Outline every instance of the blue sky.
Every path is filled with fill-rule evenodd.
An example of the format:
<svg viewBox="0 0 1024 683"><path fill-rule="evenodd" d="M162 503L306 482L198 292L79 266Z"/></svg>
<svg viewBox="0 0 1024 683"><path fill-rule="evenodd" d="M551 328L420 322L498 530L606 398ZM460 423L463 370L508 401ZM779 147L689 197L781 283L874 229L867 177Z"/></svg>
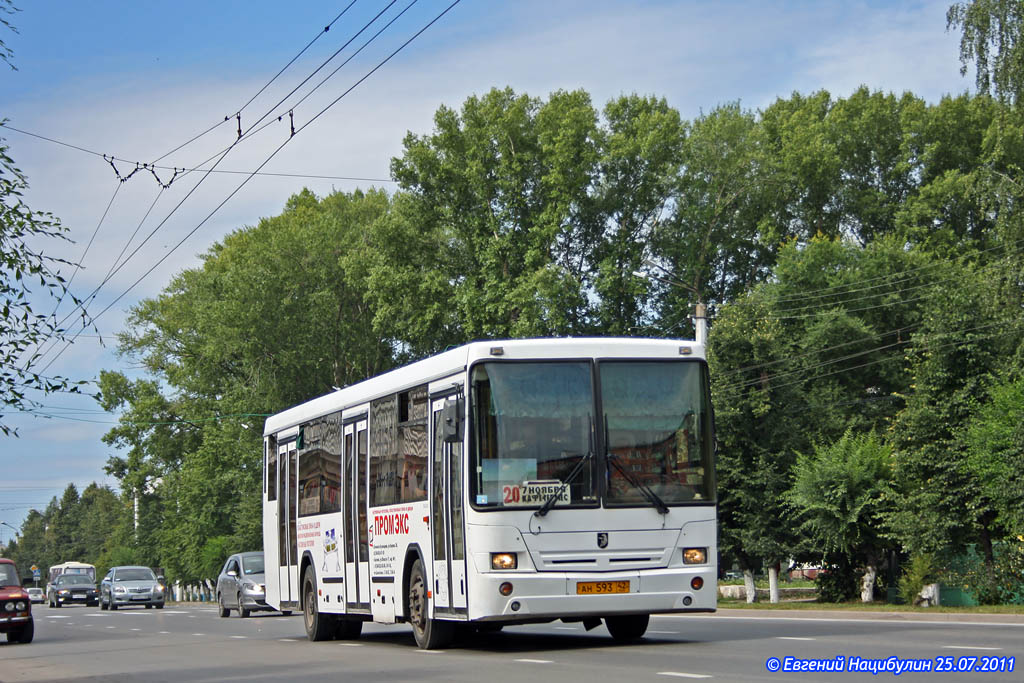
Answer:
<svg viewBox="0 0 1024 683"><path fill-rule="evenodd" d="M387 179L390 158L399 154L405 132L429 133L432 115L441 104L457 107L470 95L505 86L542 98L556 89L586 88L598 107L622 93L662 95L688 119L733 100L755 111L795 91L806 93L824 89L843 97L862 84L876 90L914 93L930 101L971 89L972 81L959 75L958 37L945 32L946 1L868 2L761 2L561 0L463 0L440 21L291 140L263 171L307 176L256 176L220 209L213 211L246 177L224 173L186 176L162 193L151 177L140 174L121 185L102 157L3 128L0 133L31 186L25 198L34 209L52 211L70 230L72 245L45 244L48 253L83 262L72 287L82 297L99 287L89 311L98 312L124 294L96 323L108 343L83 335L46 372L93 380L101 369L137 370L112 350L112 335L122 328L126 310L141 298L156 295L175 273L198 264L197 256L229 232L280 212L287 197L306 186L318 194L391 183L342 180L346 177ZM2 32L18 71L0 65L0 116L17 129L122 159L150 162L234 113L345 8L348 2L181 1L170 3L103 0L15 0L22 11L8 18L20 33ZM20 430L20 438L0 438L0 519L18 527L30 507L43 507L71 481L82 488L92 481L116 485L101 469L112 450L99 440L116 418L99 412L88 397L39 396L49 418L8 413L4 419ZM294 110L299 128L450 4L450 0L419 0L389 29ZM248 127L383 8L389 0L360 0L243 113L242 127ZM279 124L274 114L267 129L236 147L218 169L250 172L288 137L287 114ZM193 167L235 141L234 119L160 162L169 166ZM133 256L101 287L126 243ZM405 8L410 0L398 0L370 32ZM372 33L367 32L338 58L343 60ZM296 95L303 95L326 74L325 70ZM11 530L0 524L0 541L10 540Z"/></svg>

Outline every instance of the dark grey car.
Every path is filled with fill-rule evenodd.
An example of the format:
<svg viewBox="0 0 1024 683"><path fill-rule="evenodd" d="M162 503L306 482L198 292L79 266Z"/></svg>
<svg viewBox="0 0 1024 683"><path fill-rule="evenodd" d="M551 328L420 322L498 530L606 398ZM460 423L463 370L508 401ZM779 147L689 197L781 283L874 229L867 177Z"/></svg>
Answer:
<svg viewBox="0 0 1024 683"><path fill-rule="evenodd" d="M50 607L60 607L67 604L80 603L89 606L97 605L98 597L96 586L88 575L66 573L57 577L55 581L48 587L47 600Z"/></svg>
<svg viewBox="0 0 1024 683"><path fill-rule="evenodd" d="M264 554L260 551L233 554L227 559L218 578L216 593L220 616L229 617L232 609L237 610L241 617L248 617L252 611L274 610L265 602Z"/></svg>
<svg viewBox="0 0 1024 683"><path fill-rule="evenodd" d="M165 586L149 567L139 566L120 566L111 568L101 582L99 600L101 610L109 609L113 610L130 605L143 605L147 608L163 609L165 602Z"/></svg>

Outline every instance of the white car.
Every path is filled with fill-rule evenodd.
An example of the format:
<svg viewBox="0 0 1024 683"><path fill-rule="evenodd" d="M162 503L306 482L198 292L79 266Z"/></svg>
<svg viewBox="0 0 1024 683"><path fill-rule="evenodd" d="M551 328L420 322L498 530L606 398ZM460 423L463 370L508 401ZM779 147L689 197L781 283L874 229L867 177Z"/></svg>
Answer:
<svg viewBox="0 0 1024 683"><path fill-rule="evenodd" d="M30 587L26 589L29 595L30 601L32 603L41 603L45 602L45 595L43 589L38 587Z"/></svg>

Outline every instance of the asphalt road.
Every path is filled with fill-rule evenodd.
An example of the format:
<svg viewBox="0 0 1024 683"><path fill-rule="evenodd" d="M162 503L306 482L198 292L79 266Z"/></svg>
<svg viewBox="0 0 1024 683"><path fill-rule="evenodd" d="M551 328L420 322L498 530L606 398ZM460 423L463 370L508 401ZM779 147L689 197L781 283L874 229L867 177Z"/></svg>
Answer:
<svg viewBox="0 0 1024 683"><path fill-rule="evenodd" d="M900 681L1019 681L1024 679L1024 620L948 621L946 615L919 618L834 615L721 610L717 615L654 617L646 638L638 644L616 645L602 626L587 633L579 624L552 624L511 627L499 634L477 635L444 651L426 652L416 649L409 626L366 625L361 640L312 643L305 640L301 617L264 613L221 620L212 606L169 606L163 610L123 609L113 612L79 606L52 609L37 605L35 641L28 645L0 644L0 681L280 681L321 679L335 681L464 681L478 683L583 682L690 679L725 681L853 681L894 677L885 667L906 666L910 659L933 670L925 673L903 672ZM772 672L777 657L780 669L807 665L812 659L843 663L839 672ZM971 671L938 672L946 665ZM981 672L985 665L1004 671ZM848 671L855 661L862 671Z"/></svg>

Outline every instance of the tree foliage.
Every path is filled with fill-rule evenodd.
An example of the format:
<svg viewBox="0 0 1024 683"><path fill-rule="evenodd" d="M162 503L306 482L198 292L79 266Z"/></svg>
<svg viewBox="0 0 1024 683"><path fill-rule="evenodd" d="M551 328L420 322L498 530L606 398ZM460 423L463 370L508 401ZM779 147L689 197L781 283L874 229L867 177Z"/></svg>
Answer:
<svg viewBox="0 0 1024 683"><path fill-rule="evenodd" d="M969 0L952 4L947 13L947 29L961 29L960 58L962 76L967 73L968 64L973 63L976 70L976 84L979 92L994 95L1004 102L1018 103L1024 90L1024 7L1018 0Z"/></svg>
<svg viewBox="0 0 1024 683"><path fill-rule="evenodd" d="M201 266L178 274L159 296L138 303L120 340L121 352L142 362L150 377L102 373L100 401L121 418L104 439L118 450L106 466L139 509L138 527L124 525L114 552L163 566L176 578L201 579L226 551L256 548L260 541L260 421L264 415L470 339L551 335L688 335L692 302L709 302L714 314L708 349L719 439L720 548L726 561L752 570L792 559L825 562L847 577L891 542L916 552L998 540L1012 528L1016 508L983 485L999 461L1014 454L988 405L1004 401L993 377L1019 377L1024 361L1020 335L1022 227L1016 172L1024 158L1024 142L999 126L1017 115L992 97L961 95L930 104L911 94L895 95L860 89L844 99L820 92L781 98L759 113L726 104L687 122L662 99L626 94L596 109L585 91L555 92L544 100L505 88L436 111L432 132L409 134L392 166L399 190L294 195L279 214L235 231L209 249ZM794 483L806 479L833 487L827 509L812 505L809 490L794 509ZM849 589L841 576L835 593Z"/></svg>
<svg viewBox="0 0 1024 683"><path fill-rule="evenodd" d="M56 342L65 340L65 331L52 316L38 313L38 295L33 299L34 289L46 294L57 303L68 295L66 284L59 271L60 264L70 265L66 261L46 255L39 245L44 241L66 239L66 229L50 213L33 211L21 198L29 184L8 153L8 148L0 137L0 395L3 407L9 410L21 410L35 403L29 392L77 392L81 383L74 383L65 378L46 376L34 370L41 356L41 346L50 341ZM5 436L15 433L0 413L0 430ZM87 315L83 312L83 323L87 323Z"/></svg>

